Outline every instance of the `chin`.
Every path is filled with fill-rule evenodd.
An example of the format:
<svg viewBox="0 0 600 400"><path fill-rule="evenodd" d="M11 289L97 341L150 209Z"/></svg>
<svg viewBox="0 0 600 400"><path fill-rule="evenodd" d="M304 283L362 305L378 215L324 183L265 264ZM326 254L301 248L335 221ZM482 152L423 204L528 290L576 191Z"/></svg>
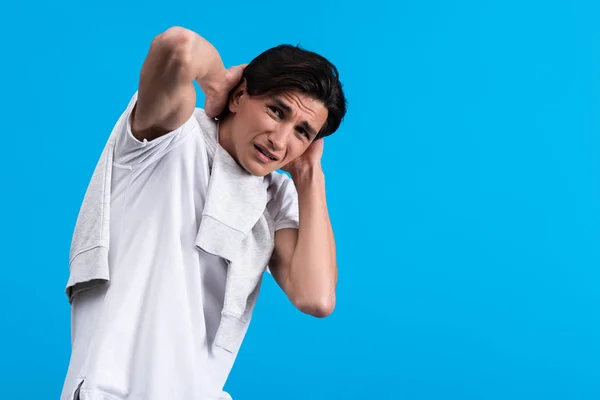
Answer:
<svg viewBox="0 0 600 400"><path fill-rule="evenodd" d="M271 173L273 170L264 166L251 162L241 166L247 171L247 172L254 176L261 177L263 177Z"/></svg>
<svg viewBox="0 0 600 400"><path fill-rule="evenodd" d="M274 161L269 163L265 163L261 162L255 158L253 154L248 154L237 163L242 166L247 172L254 176L261 177L267 176L274 171L280 166L281 162Z"/></svg>

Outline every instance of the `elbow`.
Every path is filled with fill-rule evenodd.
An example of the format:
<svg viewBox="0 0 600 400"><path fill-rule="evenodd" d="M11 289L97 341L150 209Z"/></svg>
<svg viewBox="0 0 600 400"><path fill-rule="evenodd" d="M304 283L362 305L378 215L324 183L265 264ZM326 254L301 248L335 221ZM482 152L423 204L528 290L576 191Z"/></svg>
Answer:
<svg viewBox="0 0 600 400"><path fill-rule="evenodd" d="M169 70L169 74L177 73L184 74L190 74L192 70L192 66L193 56L192 51L194 42L196 39L196 35L193 31L177 26L173 26L155 37L151 44L150 51L156 55L156 58L163 60L163 65Z"/></svg>
<svg viewBox="0 0 600 400"><path fill-rule="evenodd" d="M310 299L300 299L292 302L301 312L313 316L317 318L324 318L332 314L335 308L336 299L334 294L326 296L320 298Z"/></svg>
<svg viewBox="0 0 600 400"><path fill-rule="evenodd" d="M183 48L190 47L195 40L196 34L192 31L182 27L174 26L161 33L155 37L151 46L160 47L167 51L174 53Z"/></svg>

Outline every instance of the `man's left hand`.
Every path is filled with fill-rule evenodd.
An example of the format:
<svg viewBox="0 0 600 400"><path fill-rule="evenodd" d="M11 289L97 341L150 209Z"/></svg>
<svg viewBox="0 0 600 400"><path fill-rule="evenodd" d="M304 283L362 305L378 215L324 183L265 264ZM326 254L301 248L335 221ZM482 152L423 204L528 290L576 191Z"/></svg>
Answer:
<svg viewBox="0 0 600 400"><path fill-rule="evenodd" d="M302 155L283 167L281 169L291 174L293 179L298 174L316 167L321 169L321 160L324 149L324 140L321 138L313 141L307 149Z"/></svg>

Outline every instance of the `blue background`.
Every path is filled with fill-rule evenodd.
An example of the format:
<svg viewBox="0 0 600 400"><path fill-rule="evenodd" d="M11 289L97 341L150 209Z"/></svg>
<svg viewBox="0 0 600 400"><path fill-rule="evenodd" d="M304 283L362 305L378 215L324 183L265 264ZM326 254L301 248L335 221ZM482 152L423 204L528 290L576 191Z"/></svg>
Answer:
<svg viewBox="0 0 600 400"><path fill-rule="evenodd" d="M68 363L70 348L69 307L63 291L68 275L68 253L74 224L89 178L112 127L135 91L140 68L153 36L175 24L198 31L216 46L228 66L248 61L267 48L286 41L322 53L339 67L349 101L349 113L339 132L326 140L324 164L327 176L329 205L338 245L340 276L337 309L331 317L319 321L294 310L270 278L266 279L253 323L227 386L235 399L406 399L410 400L471 399L600 399L600 139L600 99L599 2L587 1L371 1L360 3L312 1L261 1L73 2L13 2L0 6L2 151L0 159L2 229L0 364L0 399L58 399Z"/></svg>

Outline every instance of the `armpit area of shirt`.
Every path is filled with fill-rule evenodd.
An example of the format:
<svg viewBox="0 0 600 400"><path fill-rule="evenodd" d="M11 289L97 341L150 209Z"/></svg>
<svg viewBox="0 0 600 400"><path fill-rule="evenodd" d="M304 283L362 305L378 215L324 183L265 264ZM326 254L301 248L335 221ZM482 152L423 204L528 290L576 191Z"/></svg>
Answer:
<svg viewBox="0 0 600 400"><path fill-rule="evenodd" d="M192 114L188 120L178 128L159 137L150 141L146 139L138 140L134 135L131 128L132 124L133 110L137 103L137 91L132 98L126 110L124 111L123 116L116 139L113 161L117 166L121 166L134 167L138 165L145 164L155 161L171 149L179 144L188 137L195 130L199 129L197 122Z"/></svg>

